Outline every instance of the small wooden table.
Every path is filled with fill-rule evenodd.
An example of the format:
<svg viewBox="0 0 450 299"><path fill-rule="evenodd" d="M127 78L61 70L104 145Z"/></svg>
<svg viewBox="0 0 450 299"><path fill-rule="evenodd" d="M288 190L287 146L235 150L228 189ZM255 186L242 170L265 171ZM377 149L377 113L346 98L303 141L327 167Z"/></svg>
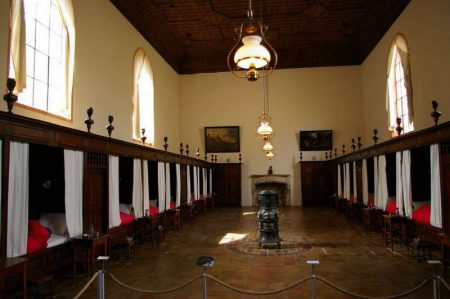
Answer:
<svg viewBox="0 0 450 299"><path fill-rule="evenodd" d="M95 266L95 260L98 249L103 247L103 251L102 254L106 256L108 253L108 242L109 234L104 234L97 236L77 236L72 238L74 247L73 254L74 252L74 258L73 273L76 274L76 266L79 261L83 262L84 261L86 265L88 274L89 276L93 275L94 270ZM84 250L84 254L78 254L83 252ZM83 260L83 256L85 257Z"/></svg>
<svg viewBox="0 0 450 299"><path fill-rule="evenodd" d="M5 285L5 279L20 274L22 275L23 291L23 298L27 298L27 278L26 280L27 272L27 264L28 258L12 258L0 257L0 298L4 298L3 292Z"/></svg>
<svg viewBox="0 0 450 299"><path fill-rule="evenodd" d="M400 239L400 244L402 244L403 238L403 233L402 233L405 220L405 218L401 216L397 215L383 215L383 231L385 239L386 247L390 242L391 248L392 252L393 251L394 239L394 235L398 235Z"/></svg>

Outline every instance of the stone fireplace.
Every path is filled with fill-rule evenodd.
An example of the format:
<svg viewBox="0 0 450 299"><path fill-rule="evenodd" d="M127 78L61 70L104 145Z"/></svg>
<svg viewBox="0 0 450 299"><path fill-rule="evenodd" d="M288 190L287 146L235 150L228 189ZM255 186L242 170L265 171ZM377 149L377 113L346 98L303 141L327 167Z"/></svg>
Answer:
<svg viewBox="0 0 450 299"><path fill-rule="evenodd" d="M258 193L263 190L271 190L277 192L279 195L279 206L291 206L290 197L290 186L289 182L290 180L289 175L276 175L272 174L270 175L250 175L251 180L252 202L252 206L259 206Z"/></svg>

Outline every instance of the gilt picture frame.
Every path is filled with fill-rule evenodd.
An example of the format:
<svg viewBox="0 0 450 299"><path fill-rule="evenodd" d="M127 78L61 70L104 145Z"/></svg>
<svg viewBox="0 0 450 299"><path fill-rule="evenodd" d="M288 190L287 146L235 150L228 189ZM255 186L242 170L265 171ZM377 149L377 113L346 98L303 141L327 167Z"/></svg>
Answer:
<svg viewBox="0 0 450 299"><path fill-rule="evenodd" d="M236 152L240 152L240 141L239 126L217 126L213 127L205 127L205 153L219 153Z"/></svg>

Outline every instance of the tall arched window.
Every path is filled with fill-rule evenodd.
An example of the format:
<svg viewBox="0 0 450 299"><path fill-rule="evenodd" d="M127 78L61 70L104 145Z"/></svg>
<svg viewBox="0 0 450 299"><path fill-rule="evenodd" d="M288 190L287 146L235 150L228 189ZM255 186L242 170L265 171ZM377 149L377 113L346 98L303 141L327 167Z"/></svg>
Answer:
<svg viewBox="0 0 450 299"><path fill-rule="evenodd" d="M142 136L142 129L145 129L146 143L153 144L154 142L154 94L153 75L149 57L143 48L138 48L134 57L134 79L133 102L133 138L139 141Z"/></svg>
<svg viewBox="0 0 450 299"><path fill-rule="evenodd" d="M392 132L392 136L397 136L395 129L397 126L397 118L401 118L401 125L403 128L403 132L406 133L414 130L413 117L411 78L408 49L405 37L399 33L392 43L389 55L387 73L387 84L386 103L389 121L389 128Z"/></svg>
<svg viewBox="0 0 450 299"><path fill-rule="evenodd" d="M16 92L20 94L18 103L71 120L72 102L72 94L75 46L75 32L73 6L71 0L12 0L10 22L11 33L10 46L10 63L9 76L16 79Z"/></svg>

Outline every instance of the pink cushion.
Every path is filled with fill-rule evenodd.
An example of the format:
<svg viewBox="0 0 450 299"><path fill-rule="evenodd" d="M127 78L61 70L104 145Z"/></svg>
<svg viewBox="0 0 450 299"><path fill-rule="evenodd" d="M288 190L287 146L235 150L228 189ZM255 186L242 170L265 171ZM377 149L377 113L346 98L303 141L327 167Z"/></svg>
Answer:
<svg viewBox="0 0 450 299"><path fill-rule="evenodd" d="M368 206L374 206L374 198L370 198L369 200L368 198Z"/></svg>
<svg viewBox="0 0 450 299"><path fill-rule="evenodd" d="M42 225L38 220L29 220L28 223L28 234L29 236L40 237L46 239L45 241L47 241L50 235L50 233L48 229L43 226Z"/></svg>
<svg viewBox="0 0 450 299"><path fill-rule="evenodd" d="M397 209L396 202L397 201L392 200L388 205L385 210L387 212L391 214L395 214L396 212L396 207Z"/></svg>
<svg viewBox="0 0 450 299"><path fill-rule="evenodd" d="M135 220L135 217L132 215L122 212L120 212L121 225L125 225L131 223Z"/></svg>
<svg viewBox="0 0 450 299"><path fill-rule="evenodd" d="M351 194L349 199L347 200L351 203L355 203L355 198L353 194Z"/></svg>
<svg viewBox="0 0 450 299"><path fill-rule="evenodd" d="M170 209L175 209L175 202L171 201L170 202Z"/></svg>
<svg viewBox="0 0 450 299"><path fill-rule="evenodd" d="M150 214L151 216L156 215L158 215L159 211L158 208L154 207L155 206L150 206Z"/></svg>
<svg viewBox="0 0 450 299"><path fill-rule="evenodd" d="M48 238L32 236L28 236L27 241L27 254L30 254L44 249L47 248L47 244Z"/></svg>
<svg viewBox="0 0 450 299"><path fill-rule="evenodd" d="M425 205L414 211L413 211L412 215L412 219L420 223L425 223L429 224L430 223L431 205L429 204L425 204Z"/></svg>

